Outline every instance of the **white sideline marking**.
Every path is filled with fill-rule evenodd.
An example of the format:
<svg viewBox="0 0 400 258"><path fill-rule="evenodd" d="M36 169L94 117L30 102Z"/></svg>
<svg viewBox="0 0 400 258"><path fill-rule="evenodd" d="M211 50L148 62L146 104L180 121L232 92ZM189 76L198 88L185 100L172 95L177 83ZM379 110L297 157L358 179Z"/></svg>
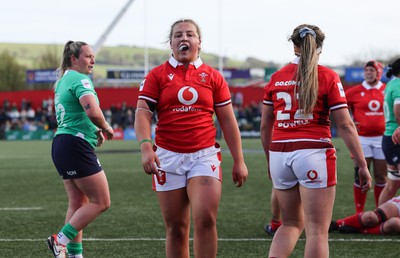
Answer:
<svg viewBox="0 0 400 258"><path fill-rule="evenodd" d="M29 210L41 210L44 208L40 207L0 207L0 211L15 211L24 210L22 211Z"/></svg>
<svg viewBox="0 0 400 258"><path fill-rule="evenodd" d="M165 238L84 238L83 241L105 242L124 241L165 241ZM342 242L346 241L346 242L350 241L355 242L400 242L400 239L397 238L393 239L386 238L378 239L373 239L351 238L347 238L345 239L340 238L336 239L329 239L329 242ZM271 242L273 238L219 238L218 241L229 242L253 242L262 241ZM0 242L21 242L25 241L32 242L38 242L45 241L45 239L0 239ZM302 237L299 241L306 241ZM189 240L193 241L193 237Z"/></svg>

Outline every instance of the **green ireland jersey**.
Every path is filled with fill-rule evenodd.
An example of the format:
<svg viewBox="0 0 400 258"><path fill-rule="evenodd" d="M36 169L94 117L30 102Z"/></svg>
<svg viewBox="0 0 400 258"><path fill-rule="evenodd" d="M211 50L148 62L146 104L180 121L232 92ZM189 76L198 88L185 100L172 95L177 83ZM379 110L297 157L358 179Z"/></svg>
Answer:
<svg viewBox="0 0 400 258"><path fill-rule="evenodd" d="M97 94L94 89L91 79L86 75L73 70L67 70L65 74L56 82L55 91L55 97L54 102L58 127L55 136L61 134L70 134L84 139L88 142L95 148L97 144L97 136L96 134L97 128L87 116L85 111L78 100L87 94L94 95L98 103Z"/></svg>
<svg viewBox="0 0 400 258"><path fill-rule="evenodd" d="M386 136L391 136L399 125L398 126L394 112L394 106L396 105L400 105L400 78L396 78L387 83L387 85L385 89L384 104L384 112L386 127L384 134Z"/></svg>

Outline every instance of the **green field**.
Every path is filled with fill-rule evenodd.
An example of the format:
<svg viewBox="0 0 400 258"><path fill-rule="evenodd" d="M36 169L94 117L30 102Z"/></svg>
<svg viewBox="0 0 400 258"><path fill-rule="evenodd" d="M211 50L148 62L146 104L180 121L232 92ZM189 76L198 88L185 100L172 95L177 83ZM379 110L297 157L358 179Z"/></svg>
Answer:
<svg viewBox="0 0 400 258"><path fill-rule="evenodd" d="M45 240L50 234L55 233L62 227L67 204L62 182L53 166L50 155L51 141L0 141L0 257L52 257L45 244ZM164 257L164 228L155 193L151 189L151 178L142 171L137 143L132 141L110 141L98 149L97 153L108 177L112 201L111 208L99 217L84 230L84 254L86 258L97 257L130 257L147 258ZM267 257L268 249L272 238L264 233L263 226L270 218L269 202L271 185L266 173L266 163L259 139L247 139L243 141L246 162L249 169L249 177L243 188L236 188L231 181L230 171L232 160L224 143L223 161L224 177L223 193L218 218L219 247L218 258L250 258ZM400 236L380 236L349 234L342 234L335 232L330 234L330 257L399 257L400 252L398 248ZM334 141L338 151L338 185L333 218L339 218L352 214L354 210L352 190L353 176L353 165L348 152L340 138ZM303 257L304 243L304 235L298 243L292 257ZM367 209L373 208L373 194L369 193L367 201Z"/></svg>

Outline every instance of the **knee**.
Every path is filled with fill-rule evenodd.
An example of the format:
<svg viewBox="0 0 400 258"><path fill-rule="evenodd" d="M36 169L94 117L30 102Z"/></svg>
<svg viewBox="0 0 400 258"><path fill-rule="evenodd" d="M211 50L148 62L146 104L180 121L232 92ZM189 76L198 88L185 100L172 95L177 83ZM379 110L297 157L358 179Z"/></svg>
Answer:
<svg viewBox="0 0 400 258"><path fill-rule="evenodd" d="M375 174L374 177L375 182L379 184L384 184L386 181L386 175L379 174Z"/></svg>
<svg viewBox="0 0 400 258"><path fill-rule="evenodd" d="M383 232L386 234L396 234L400 233L400 218L396 217L393 217L386 221L383 225Z"/></svg>
<svg viewBox="0 0 400 258"><path fill-rule="evenodd" d="M303 221L299 220L300 221L282 221L282 223L281 227L288 232L290 232L291 235L299 237L303 232L305 229L309 236L310 235L318 235L329 231L324 229L320 225L316 225L314 226L311 224L309 224L306 229Z"/></svg>
<svg viewBox="0 0 400 258"><path fill-rule="evenodd" d="M109 209L111 205L111 201L110 198L108 198L101 204L101 208L102 212L103 212Z"/></svg>
<svg viewBox="0 0 400 258"><path fill-rule="evenodd" d="M103 197L95 200L90 201L96 205L98 210L100 210L100 212L103 212L109 209L111 205L111 200L109 196L105 196L107 197Z"/></svg>
<svg viewBox="0 0 400 258"><path fill-rule="evenodd" d="M193 218L194 222L194 227L197 229L207 229L216 227L216 216L210 213L206 213L208 214L201 214L200 216L196 216Z"/></svg>
<svg viewBox="0 0 400 258"><path fill-rule="evenodd" d="M379 223L379 219L376 213L372 211L369 211L362 214L361 221L364 226L371 227L377 225Z"/></svg>
<svg viewBox="0 0 400 258"><path fill-rule="evenodd" d="M305 224L304 219L300 217L295 217L297 218L288 219L284 219L282 220L282 224L286 224L284 225L286 226L298 229L299 231L303 231L305 228ZM320 224L315 224L318 222L312 222L312 221L308 224L313 228L320 228L319 225Z"/></svg>
<svg viewBox="0 0 400 258"><path fill-rule="evenodd" d="M174 238L175 239L185 239L187 234L188 234L189 228L189 223L186 223L182 220L175 220L173 221L165 221L165 224L167 235Z"/></svg>

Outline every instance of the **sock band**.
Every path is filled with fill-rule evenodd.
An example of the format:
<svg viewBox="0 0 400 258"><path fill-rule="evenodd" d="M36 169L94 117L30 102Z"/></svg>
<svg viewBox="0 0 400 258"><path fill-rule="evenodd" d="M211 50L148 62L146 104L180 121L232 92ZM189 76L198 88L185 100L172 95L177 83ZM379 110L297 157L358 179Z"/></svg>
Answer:
<svg viewBox="0 0 400 258"><path fill-rule="evenodd" d="M73 254L75 255L84 253L83 252L83 246L82 242L70 242L69 244L68 242L67 248L68 254Z"/></svg>
<svg viewBox="0 0 400 258"><path fill-rule="evenodd" d="M387 217L383 210L379 208L377 208L373 211L377 216L378 218L380 223L385 222L387 219Z"/></svg>
<svg viewBox="0 0 400 258"><path fill-rule="evenodd" d="M71 240L75 238L78 233L78 231L69 223L67 223L61 230L62 233Z"/></svg>

